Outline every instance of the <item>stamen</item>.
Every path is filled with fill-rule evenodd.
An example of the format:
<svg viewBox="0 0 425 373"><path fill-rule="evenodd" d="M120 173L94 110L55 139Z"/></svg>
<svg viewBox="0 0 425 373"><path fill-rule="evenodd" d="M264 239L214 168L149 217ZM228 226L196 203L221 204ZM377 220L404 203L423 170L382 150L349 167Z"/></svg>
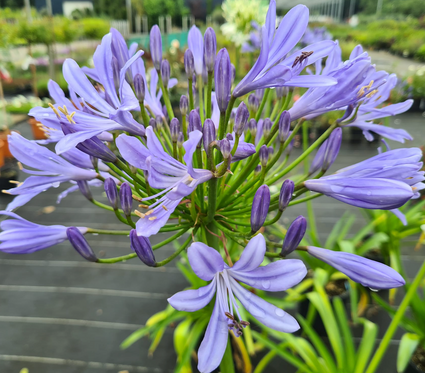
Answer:
<svg viewBox="0 0 425 373"><path fill-rule="evenodd" d="M147 209L151 206L143 204L142 204L137 205L141 208L143 208ZM134 196L133 197L134 199Z"/></svg>
<svg viewBox="0 0 425 373"><path fill-rule="evenodd" d="M143 219L144 217L145 219L145 214L144 214L141 212L137 210L135 210L134 213L138 216Z"/></svg>
<svg viewBox="0 0 425 373"><path fill-rule="evenodd" d="M144 201L143 200L143 198L141 198L133 194L132 197L134 199L140 202Z"/></svg>
<svg viewBox="0 0 425 373"><path fill-rule="evenodd" d="M374 90L372 91L366 95L366 98L369 98L376 94L378 91L379 90Z"/></svg>
<svg viewBox="0 0 425 373"><path fill-rule="evenodd" d="M235 321L235 319L233 315L228 312L225 312L226 317L233 321Z"/></svg>
<svg viewBox="0 0 425 373"><path fill-rule="evenodd" d="M151 217L150 216L149 220L152 221L157 219L157 217L155 216Z"/></svg>
<svg viewBox="0 0 425 373"><path fill-rule="evenodd" d="M147 211L145 215L147 216L151 215L154 211L155 210L149 210L148 213Z"/></svg>
<svg viewBox="0 0 425 373"><path fill-rule="evenodd" d="M48 103L49 106L54 112L58 118L59 120L61 117L61 116L57 110L53 105L54 104Z"/></svg>
<svg viewBox="0 0 425 373"><path fill-rule="evenodd" d="M162 205L162 208L166 211L168 211L168 208L164 205Z"/></svg>

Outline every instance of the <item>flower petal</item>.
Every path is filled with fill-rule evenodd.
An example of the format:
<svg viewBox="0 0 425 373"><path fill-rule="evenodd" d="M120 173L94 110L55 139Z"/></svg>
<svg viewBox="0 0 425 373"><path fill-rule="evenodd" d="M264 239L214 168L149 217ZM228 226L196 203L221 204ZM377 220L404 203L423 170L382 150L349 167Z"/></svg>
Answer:
<svg viewBox="0 0 425 373"><path fill-rule="evenodd" d="M133 166L143 170L147 170L146 159L150 156L150 152L148 150L137 138L123 134L120 134L116 140L116 144L120 153L125 160Z"/></svg>
<svg viewBox="0 0 425 373"><path fill-rule="evenodd" d="M237 271L251 271L259 267L263 260L266 249L266 243L264 238L262 234L257 234L259 235L253 237L248 243L241 255L239 259L232 268L232 270Z"/></svg>
<svg viewBox="0 0 425 373"><path fill-rule="evenodd" d="M194 242L187 250L188 254L188 258L192 269L198 277L206 281L210 281L214 276L217 272L221 272L224 268L224 262L219 252L203 243L199 242Z"/></svg>
<svg viewBox="0 0 425 373"><path fill-rule="evenodd" d="M202 287L198 289L181 291L177 293L168 299L168 301L172 307L180 311L193 312L199 310L203 308L210 302L214 295L216 291L216 279L214 278L212 282L206 286Z"/></svg>
<svg viewBox="0 0 425 373"><path fill-rule="evenodd" d="M240 285L230 276L230 280L232 291L249 313L266 326L278 331L289 333L293 333L299 329L299 325L295 318L281 309L271 304L247 290Z"/></svg>

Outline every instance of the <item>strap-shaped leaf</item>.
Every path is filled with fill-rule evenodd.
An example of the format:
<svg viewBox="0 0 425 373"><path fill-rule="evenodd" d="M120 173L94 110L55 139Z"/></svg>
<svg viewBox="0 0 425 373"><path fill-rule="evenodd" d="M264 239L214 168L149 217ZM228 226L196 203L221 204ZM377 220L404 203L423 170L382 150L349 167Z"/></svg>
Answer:
<svg viewBox="0 0 425 373"><path fill-rule="evenodd" d="M421 338L417 334L409 333L405 333L402 337L400 343L398 351L397 362L397 372L400 373L404 372L409 362L419 343Z"/></svg>
<svg viewBox="0 0 425 373"><path fill-rule="evenodd" d="M363 324L364 328L361 342L358 351L357 350L356 363L354 373L364 373L367 364L374 349L378 329L375 324L365 319L360 319Z"/></svg>

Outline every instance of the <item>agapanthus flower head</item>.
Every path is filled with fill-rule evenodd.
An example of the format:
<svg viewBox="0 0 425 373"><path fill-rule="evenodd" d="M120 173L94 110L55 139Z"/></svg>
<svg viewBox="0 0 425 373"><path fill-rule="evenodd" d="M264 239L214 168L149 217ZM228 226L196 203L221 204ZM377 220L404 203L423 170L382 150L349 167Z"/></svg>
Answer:
<svg viewBox="0 0 425 373"><path fill-rule="evenodd" d="M206 281L212 282L201 289L181 291L167 300L177 310L192 312L202 309L216 296L215 305L205 335L198 352L198 371L205 373L211 372L219 366L227 345L228 331L232 331L236 336L240 336L244 328L250 324L242 320L236 298L253 317L266 326L282 332L291 333L299 329L297 321L290 315L241 286L239 282L258 289L273 292L287 290L301 281L305 276L307 271L302 261L295 259L280 260L261 267L266 249L265 238L260 234L251 239L233 267L226 265L217 251L200 242L193 243L188 249L188 256L191 267L197 276Z"/></svg>
<svg viewBox="0 0 425 373"><path fill-rule="evenodd" d="M307 248L309 254L322 261L330 265L346 275L352 280L370 288L375 290L396 288L404 285L405 281L399 273L390 267L383 264L351 253L328 250L321 248L310 246Z"/></svg>
<svg viewBox="0 0 425 373"><path fill-rule="evenodd" d="M97 262L97 258L81 231L75 227L71 227L66 230L66 234L68 239L70 243L79 254L85 259L91 262Z"/></svg>
<svg viewBox="0 0 425 373"><path fill-rule="evenodd" d="M46 226L33 223L26 220L12 212L4 211L0 211L0 215L8 216L12 218L0 222L0 227L2 231L0 234L0 251L13 254L23 254L32 253L36 251L50 247L67 240L67 227L59 225ZM87 232L88 228L82 227L78 227L77 229L83 234Z"/></svg>

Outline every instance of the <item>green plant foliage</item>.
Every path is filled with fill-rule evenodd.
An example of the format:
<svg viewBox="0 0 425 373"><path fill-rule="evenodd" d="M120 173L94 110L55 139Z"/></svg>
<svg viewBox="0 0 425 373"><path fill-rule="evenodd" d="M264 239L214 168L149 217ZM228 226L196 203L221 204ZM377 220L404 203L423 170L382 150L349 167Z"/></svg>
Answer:
<svg viewBox="0 0 425 373"><path fill-rule="evenodd" d="M81 20L82 34L85 38L90 39L95 39L100 40L103 36L109 32L110 27L109 22L103 19L97 18L85 18Z"/></svg>

